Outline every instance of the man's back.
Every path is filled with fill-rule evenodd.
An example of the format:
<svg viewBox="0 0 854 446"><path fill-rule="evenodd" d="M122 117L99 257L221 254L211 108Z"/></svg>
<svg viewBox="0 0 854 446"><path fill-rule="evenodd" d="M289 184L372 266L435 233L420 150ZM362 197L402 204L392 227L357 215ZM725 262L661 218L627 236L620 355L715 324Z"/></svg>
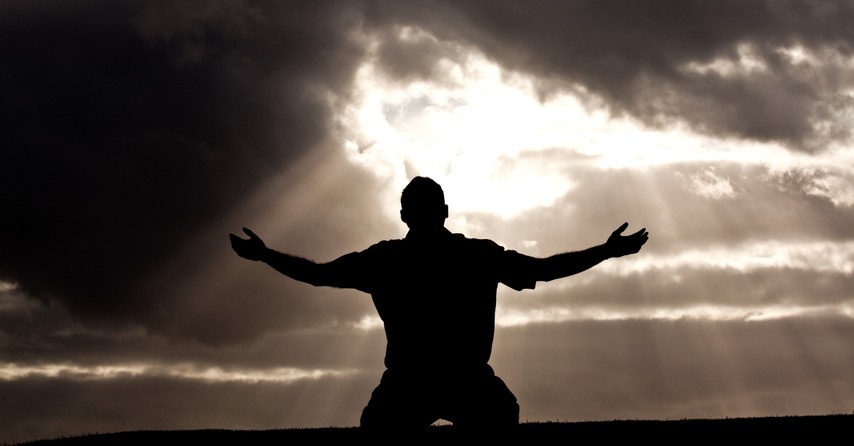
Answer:
<svg viewBox="0 0 854 446"><path fill-rule="evenodd" d="M362 252L340 258L343 268L354 273L354 283L348 285L370 293L385 327L388 344L385 363L387 367L451 367L456 368L487 363L490 356L494 331L497 284L503 282L516 289L533 288L536 281L526 275L525 256L505 249L489 240L470 239L460 234L452 234L443 228L428 234L411 231L405 239L380 242Z"/></svg>
<svg viewBox="0 0 854 446"><path fill-rule="evenodd" d="M436 231L410 231L404 239L382 241L363 251L346 255L333 262L336 270L347 271L348 280L338 284L343 287L354 288L370 293L385 327L388 344L385 362L387 367L457 367L486 363L489 359L495 327L495 295L498 284L502 282L515 289L533 288L535 283L526 264L529 257L505 249L490 240L471 239L439 227Z"/></svg>

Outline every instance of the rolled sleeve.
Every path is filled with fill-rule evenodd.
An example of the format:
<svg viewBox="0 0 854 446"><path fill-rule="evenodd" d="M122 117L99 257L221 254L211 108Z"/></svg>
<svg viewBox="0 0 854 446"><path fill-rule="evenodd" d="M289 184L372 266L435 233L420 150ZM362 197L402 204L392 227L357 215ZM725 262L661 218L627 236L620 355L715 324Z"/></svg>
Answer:
<svg viewBox="0 0 854 446"><path fill-rule="evenodd" d="M519 292L524 289L535 289L536 283L536 279L534 273L534 258L524 255L512 250L505 250L499 255L498 270L498 281Z"/></svg>

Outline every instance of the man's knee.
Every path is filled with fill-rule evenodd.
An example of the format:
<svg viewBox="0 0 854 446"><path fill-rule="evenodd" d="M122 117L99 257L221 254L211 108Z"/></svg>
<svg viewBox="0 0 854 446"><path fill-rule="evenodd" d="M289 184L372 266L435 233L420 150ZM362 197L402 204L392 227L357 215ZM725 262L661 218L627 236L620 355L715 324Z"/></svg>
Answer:
<svg viewBox="0 0 854 446"><path fill-rule="evenodd" d="M424 429L428 427L439 418L436 414L428 399L401 388L393 388L387 384L378 386L362 413L360 420L360 427L367 431L378 431L401 430L410 431Z"/></svg>

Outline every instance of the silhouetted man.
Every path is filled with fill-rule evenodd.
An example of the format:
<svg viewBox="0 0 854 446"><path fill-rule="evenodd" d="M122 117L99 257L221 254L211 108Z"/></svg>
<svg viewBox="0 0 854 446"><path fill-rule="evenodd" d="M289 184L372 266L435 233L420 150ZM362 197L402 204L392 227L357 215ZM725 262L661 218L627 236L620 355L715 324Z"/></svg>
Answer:
<svg viewBox="0 0 854 446"><path fill-rule="evenodd" d="M242 257L264 262L283 274L312 285L356 289L369 293L384 324L387 341L385 360L386 370L361 416L361 426L366 429L410 429L426 427L439 419L448 420L458 427L476 429L515 426L519 421L519 407L515 397L489 365L494 332L497 284L502 283L516 290L533 289L538 281L547 281L579 273L609 258L637 253L649 237L644 228L629 236L621 236L629 223L624 224L612 233L605 243L582 251L559 254L545 258L535 258L506 249L489 240L473 239L448 231L444 226L448 210L441 187L429 178L417 177L402 191L400 216L410 229L404 239L382 241L361 252L350 253L328 263L318 263L269 249L257 235L244 227L248 240L230 234L233 249Z"/></svg>

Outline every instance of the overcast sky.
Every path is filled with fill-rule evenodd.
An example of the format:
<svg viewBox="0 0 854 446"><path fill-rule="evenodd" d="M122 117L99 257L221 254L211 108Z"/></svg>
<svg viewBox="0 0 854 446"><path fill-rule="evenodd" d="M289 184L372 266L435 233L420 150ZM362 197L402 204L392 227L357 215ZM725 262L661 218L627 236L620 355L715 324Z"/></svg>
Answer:
<svg viewBox="0 0 854 446"><path fill-rule="evenodd" d="M370 297L355 291L310 287L233 254L226 235L248 225L276 249L323 262L406 232L398 216L400 189L415 175L431 176L444 187L451 214L447 227L538 257L600 244L623 221L652 235L639 255L608 261L587 272L519 293L500 286L492 365L518 397L523 421L666 419L850 413L854 408L854 31L854 3L847 1L409 1L5 1L0 4L0 404L0 442L133 429L258 428L354 426L381 374L385 339Z"/></svg>

